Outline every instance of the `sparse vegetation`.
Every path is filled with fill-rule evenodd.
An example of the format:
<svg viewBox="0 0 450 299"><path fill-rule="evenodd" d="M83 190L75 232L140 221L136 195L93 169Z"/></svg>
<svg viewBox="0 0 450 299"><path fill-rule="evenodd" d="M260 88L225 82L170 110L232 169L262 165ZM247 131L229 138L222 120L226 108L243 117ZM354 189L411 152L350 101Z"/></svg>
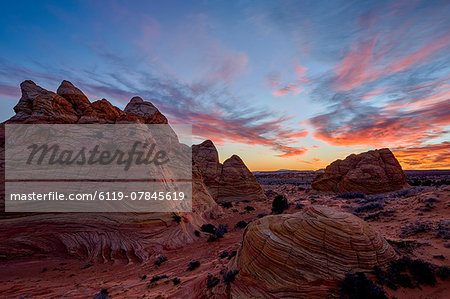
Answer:
<svg viewBox="0 0 450 299"><path fill-rule="evenodd" d="M418 220L417 222L402 227L400 237L403 238L415 235L424 232L430 231L433 229L431 223L427 221L422 221Z"/></svg>
<svg viewBox="0 0 450 299"><path fill-rule="evenodd" d="M154 264L157 266L161 266L160 265L168 260L165 256L162 256L158 257Z"/></svg>
<svg viewBox="0 0 450 299"><path fill-rule="evenodd" d="M436 236L437 238L450 239L450 220L440 220L440 221L437 226L437 232Z"/></svg>
<svg viewBox="0 0 450 299"><path fill-rule="evenodd" d="M104 288L92 298L97 299L109 299L112 297L110 297L108 292L106 288Z"/></svg>
<svg viewBox="0 0 450 299"><path fill-rule="evenodd" d="M172 218L173 218L175 222L180 223L182 219L181 216L177 215L173 215Z"/></svg>
<svg viewBox="0 0 450 299"><path fill-rule="evenodd" d="M222 251L222 252L219 256L219 258L224 258L228 256L229 254L230 253L226 250Z"/></svg>
<svg viewBox="0 0 450 299"><path fill-rule="evenodd" d="M198 261L191 261L188 265L187 271L192 271L200 266L200 262Z"/></svg>
<svg viewBox="0 0 450 299"><path fill-rule="evenodd" d="M276 195L272 203L272 212L275 214L280 214L284 212L288 207L288 202L285 196L283 195Z"/></svg>
<svg viewBox="0 0 450 299"><path fill-rule="evenodd" d="M297 209L303 209L305 205L301 203L297 203L295 207Z"/></svg>
<svg viewBox="0 0 450 299"><path fill-rule="evenodd" d="M237 223L236 222L235 228L245 228L248 224L248 223L242 220L240 221Z"/></svg>
<svg viewBox="0 0 450 299"><path fill-rule="evenodd" d="M228 209L229 208L233 207L233 206L232 202L224 202L220 204L221 206Z"/></svg>
<svg viewBox="0 0 450 299"><path fill-rule="evenodd" d="M177 285L182 281L178 278L176 277L172 279L172 281L174 285Z"/></svg>
<svg viewBox="0 0 450 299"><path fill-rule="evenodd" d="M229 254L228 258L229 260L235 256L236 256L237 252L238 251L233 251Z"/></svg>
<svg viewBox="0 0 450 299"><path fill-rule="evenodd" d="M239 273L239 270L231 270L227 272L223 275L223 281L228 284L234 281L235 280L235 276Z"/></svg>
<svg viewBox="0 0 450 299"><path fill-rule="evenodd" d="M364 216L364 220L368 221L375 220L379 220L381 216L386 217L392 217L395 213L396 211L393 209L388 209L390 210L381 211L374 213L368 214L365 218Z"/></svg>
<svg viewBox="0 0 450 299"><path fill-rule="evenodd" d="M436 278L435 267L429 263L418 259L414 260L408 257L402 257L401 259L390 262L387 269L384 272L380 267L375 267L375 273L378 283L385 285L390 288L395 290L401 287L413 288L418 287L421 285L429 285L434 286L436 283Z"/></svg>
<svg viewBox="0 0 450 299"><path fill-rule="evenodd" d="M353 209L354 212L360 214L358 213L363 213L371 211L376 211L385 209L384 208L384 204L379 202L369 202L358 206L354 208Z"/></svg>
<svg viewBox="0 0 450 299"><path fill-rule="evenodd" d="M359 298L372 299L383 299L387 297L383 289L379 287L369 279L368 279L364 273L359 272L354 274L346 274L344 281L341 285L340 290L340 298L353 299Z"/></svg>
<svg viewBox="0 0 450 299"><path fill-rule="evenodd" d="M213 234L215 233L216 227L212 224L203 224L201 227L201 231L204 232L208 233Z"/></svg>
<svg viewBox="0 0 450 299"><path fill-rule="evenodd" d="M195 230L194 233L195 236L200 237L200 232L197 230Z"/></svg>
<svg viewBox="0 0 450 299"><path fill-rule="evenodd" d="M244 209L247 211L253 211L256 209L254 207L250 206L246 206Z"/></svg>
<svg viewBox="0 0 450 299"><path fill-rule="evenodd" d="M162 279L168 278L168 276L166 275L156 275L158 276L154 276L152 277L150 282L153 283L158 281Z"/></svg>
<svg viewBox="0 0 450 299"><path fill-rule="evenodd" d="M216 277L211 275L210 273L207 278L207 288L211 288L217 285L220 281L220 279Z"/></svg>
<svg viewBox="0 0 450 299"><path fill-rule="evenodd" d="M268 215L267 213L261 213L256 216L259 218L261 218Z"/></svg>
<svg viewBox="0 0 450 299"><path fill-rule="evenodd" d="M343 193L339 193L337 196L337 197L347 199L364 198L365 198L365 194L361 192L345 192Z"/></svg>

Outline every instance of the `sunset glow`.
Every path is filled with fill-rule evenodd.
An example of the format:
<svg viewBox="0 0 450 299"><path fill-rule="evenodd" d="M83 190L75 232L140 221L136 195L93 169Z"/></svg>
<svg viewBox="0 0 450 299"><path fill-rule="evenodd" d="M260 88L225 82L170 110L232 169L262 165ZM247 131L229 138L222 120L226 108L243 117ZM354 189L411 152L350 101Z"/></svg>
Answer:
<svg viewBox="0 0 450 299"><path fill-rule="evenodd" d="M122 109L134 95L138 95L154 104L174 124L192 124L195 144L209 138L217 145L221 160L237 153L252 171L285 169L314 170L323 168L336 159L371 149L387 147L393 151L404 169L450 169L450 3L446 1L376 1L353 6L351 1L279 1L228 2L118 1L29 1L27 10L22 9L23 3L13 2L4 3L1 14L0 99L2 122L14 115L13 108L20 97L19 83L29 78L48 90L55 90L62 80L68 80L84 91L91 101L105 98Z"/></svg>

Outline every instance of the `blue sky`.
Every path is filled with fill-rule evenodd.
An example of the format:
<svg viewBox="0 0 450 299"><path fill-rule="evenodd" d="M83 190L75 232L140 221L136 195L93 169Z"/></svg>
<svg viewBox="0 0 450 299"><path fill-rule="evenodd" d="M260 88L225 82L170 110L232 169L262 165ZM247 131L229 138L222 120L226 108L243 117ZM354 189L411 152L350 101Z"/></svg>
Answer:
<svg viewBox="0 0 450 299"><path fill-rule="evenodd" d="M15 114L12 109L20 97L19 83L29 78L46 89L55 90L63 79L68 80L84 91L91 101L105 98L122 109L134 94L152 102L174 123L191 123L197 140L212 139L218 146L222 160L235 153L241 156L252 170L295 169L320 169L337 158L374 148L390 147L406 169L423 168L450 168L449 138L450 110L450 6L448 1L155 1L17 1L5 3L1 12L0 47L0 116L3 121Z"/></svg>

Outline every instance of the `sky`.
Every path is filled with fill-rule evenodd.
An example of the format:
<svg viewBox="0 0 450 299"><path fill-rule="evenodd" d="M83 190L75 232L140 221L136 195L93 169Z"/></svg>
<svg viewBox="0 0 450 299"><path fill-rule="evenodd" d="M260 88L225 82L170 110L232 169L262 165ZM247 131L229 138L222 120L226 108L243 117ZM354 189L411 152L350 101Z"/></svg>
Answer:
<svg viewBox="0 0 450 299"><path fill-rule="evenodd" d="M14 115L13 108L20 98L20 82L29 79L46 89L55 91L62 80L69 80L93 101L105 98L122 110L133 96L138 95L154 104L169 120L170 124L192 124L195 144L209 138L217 145L221 161L234 154L238 154L252 171L286 169L313 170L322 168L339 158L373 149L387 147L392 150L404 169L450 169L450 1L158 1L10 1L3 3L0 15L0 120L4 121Z"/></svg>

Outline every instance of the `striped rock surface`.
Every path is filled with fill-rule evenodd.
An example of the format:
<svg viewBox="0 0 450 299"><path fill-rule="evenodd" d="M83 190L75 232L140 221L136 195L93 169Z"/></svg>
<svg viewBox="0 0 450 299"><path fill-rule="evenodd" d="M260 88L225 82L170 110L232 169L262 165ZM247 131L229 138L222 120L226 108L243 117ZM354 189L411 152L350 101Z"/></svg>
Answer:
<svg viewBox="0 0 450 299"><path fill-rule="evenodd" d="M396 258L395 252L380 234L372 229L367 223L352 214L341 212L326 207L312 206L299 213L285 215L267 216L253 222L246 228L242 244L236 257L229 267L233 269L238 269L239 273L230 290L232 297L296 297L300 296L313 297L324 297L336 288L336 283L343 279L348 272L367 272L372 270L375 265L381 266Z"/></svg>

